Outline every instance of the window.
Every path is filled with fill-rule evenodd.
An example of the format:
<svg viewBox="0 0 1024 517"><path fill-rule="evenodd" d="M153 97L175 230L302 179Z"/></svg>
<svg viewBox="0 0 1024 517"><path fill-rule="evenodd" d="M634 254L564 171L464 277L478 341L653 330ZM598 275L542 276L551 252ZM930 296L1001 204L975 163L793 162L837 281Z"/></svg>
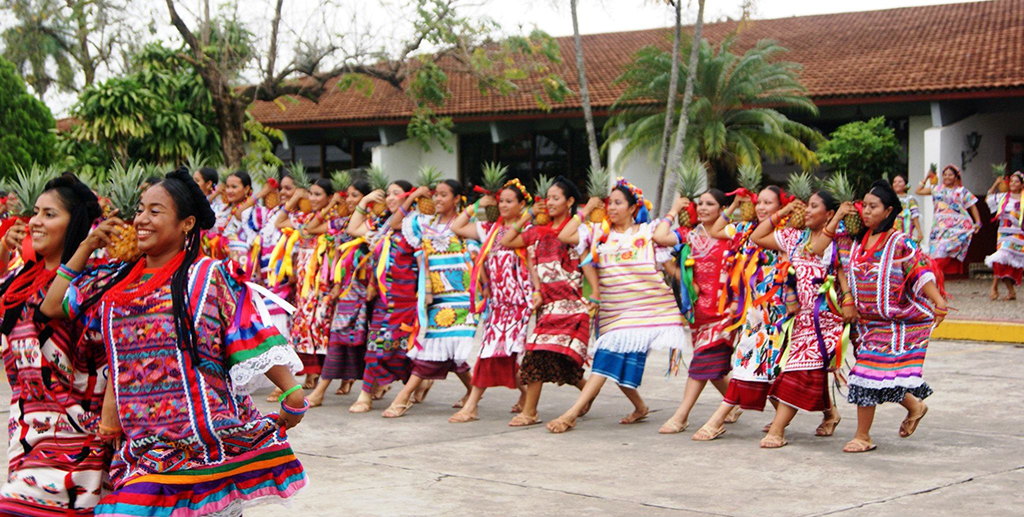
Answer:
<svg viewBox="0 0 1024 517"><path fill-rule="evenodd" d="M585 130L566 128L559 131L539 131L527 133L510 138L497 144L492 143L489 134L474 134L460 135L459 156L461 181L478 184L482 181L481 170L484 162L496 161L509 167L508 179L518 178L532 191L536 177L542 174L550 176L565 175L582 188L586 182L586 174L589 167L589 158Z"/></svg>

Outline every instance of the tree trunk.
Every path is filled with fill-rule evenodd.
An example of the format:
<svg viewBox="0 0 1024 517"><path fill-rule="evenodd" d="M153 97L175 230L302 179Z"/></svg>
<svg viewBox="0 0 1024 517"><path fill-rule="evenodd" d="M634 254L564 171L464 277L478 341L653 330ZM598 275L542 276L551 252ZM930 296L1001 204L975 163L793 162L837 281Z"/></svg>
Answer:
<svg viewBox="0 0 1024 517"><path fill-rule="evenodd" d="M661 204L664 194L666 177L669 172L668 165L669 145L672 131L674 107L677 94L679 69L679 57L681 34L681 9L682 0L675 0L675 30L672 51L670 80L666 108L666 115L661 145L658 183L656 193L654 211L655 215L661 213Z"/></svg>
<svg viewBox="0 0 1024 517"><path fill-rule="evenodd" d="M583 49L579 30L577 12L577 0L570 0L570 4L574 33L575 53L582 108L584 115L587 135L591 166L595 168L601 168L601 163L598 148L595 128L585 74Z"/></svg>
<svg viewBox="0 0 1024 517"><path fill-rule="evenodd" d="M677 164L681 162L684 154L684 145L688 124L688 110L692 101L695 78L697 74L705 0L698 0L698 16L694 28L694 36L691 43L691 49L688 66L688 70L678 129L676 135L671 164Z"/></svg>

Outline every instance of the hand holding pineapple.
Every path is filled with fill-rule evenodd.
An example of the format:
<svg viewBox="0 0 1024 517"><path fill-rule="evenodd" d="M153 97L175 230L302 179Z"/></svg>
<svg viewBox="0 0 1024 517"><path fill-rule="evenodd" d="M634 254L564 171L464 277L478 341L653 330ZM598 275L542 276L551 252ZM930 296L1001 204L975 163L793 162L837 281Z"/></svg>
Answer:
<svg viewBox="0 0 1024 517"><path fill-rule="evenodd" d="M94 250L105 248L114 244L123 233L123 229L128 226L126 222L119 218L115 215L111 215L99 223L88 235L81 245L91 254Z"/></svg>
<svg viewBox="0 0 1024 517"><path fill-rule="evenodd" d="M10 252L14 250L20 250L24 239L26 236L26 222L19 217L8 230L4 237L3 241L4 251Z"/></svg>
<svg viewBox="0 0 1024 517"><path fill-rule="evenodd" d="M597 197L591 197L586 204L580 211L580 215L585 221L591 213L595 210L600 209L604 210L604 202L601 198Z"/></svg>
<svg viewBox="0 0 1024 517"><path fill-rule="evenodd" d="M680 214L685 211L691 203L690 199L677 192L671 208L666 216L676 220Z"/></svg>

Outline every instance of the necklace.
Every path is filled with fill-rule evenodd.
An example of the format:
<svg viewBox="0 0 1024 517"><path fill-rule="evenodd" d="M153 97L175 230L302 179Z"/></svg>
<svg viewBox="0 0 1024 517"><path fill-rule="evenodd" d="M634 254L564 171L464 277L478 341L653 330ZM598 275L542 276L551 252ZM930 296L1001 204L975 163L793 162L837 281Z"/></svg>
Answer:
<svg viewBox="0 0 1024 517"><path fill-rule="evenodd" d="M711 252L715 244L715 239L710 236L702 222L689 233L688 238L691 248L691 257L696 259L708 256Z"/></svg>
<svg viewBox="0 0 1024 517"><path fill-rule="evenodd" d="M891 230L890 230L878 235L878 237L870 247L867 246L868 240L871 235L871 232L866 232L854 257L854 261L859 263L866 262L868 258L874 255L882 244L887 241Z"/></svg>
<svg viewBox="0 0 1024 517"><path fill-rule="evenodd" d="M146 261L145 257L136 262L130 273L120 282L103 295L101 302L107 302L112 305L123 304L134 299L145 293L155 292L167 282L183 261L186 252L181 251L170 261L153 274L146 280L129 292L128 288L133 284L139 281L146 272Z"/></svg>
<svg viewBox="0 0 1024 517"><path fill-rule="evenodd" d="M9 310L26 301L35 293L50 283L56 275L56 269L52 270L47 270L43 262L39 261L31 266L27 270L22 273L9 285L7 290L0 299L0 315L5 314Z"/></svg>

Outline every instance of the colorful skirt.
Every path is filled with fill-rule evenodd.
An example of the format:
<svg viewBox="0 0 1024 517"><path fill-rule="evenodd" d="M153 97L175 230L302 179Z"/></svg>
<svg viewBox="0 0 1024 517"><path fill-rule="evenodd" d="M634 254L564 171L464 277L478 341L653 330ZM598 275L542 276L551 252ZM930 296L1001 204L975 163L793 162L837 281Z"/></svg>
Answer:
<svg viewBox="0 0 1024 517"><path fill-rule="evenodd" d="M730 406L738 406L744 410L748 410L763 411L772 385L768 382L745 381L733 378L729 382L727 390L723 398L723 403Z"/></svg>
<svg viewBox="0 0 1024 517"><path fill-rule="evenodd" d="M932 390L922 378L923 369L931 328L931 322L893 322L862 320L858 325L854 341L856 361L849 375L848 402L861 406L874 406L886 402L900 403L908 393L922 400L932 394Z"/></svg>
<svg viewBox="0 0 1024 517"><path fill-rule="evenodd" d="M520 369L522 381L527 384L535 382L577 385L583 379L584 369L573 357L561 353L542 350L525 351Z"/></svg>
<svg viewBox="0 0 1024 517"><path fill-rule="evenodd" d="M463 362L459 363L453 360L441 361L427 361L418 359L412 361L412 374L422 379L429 380L445 380L450 372L458 374L471 371L468 363Z"/></svg>
<svg viewBox="0 0 1024 517"><path fill-rule="evenodd" d="M1024 269L1017 267L1013 267L998 263L994 263L992 266L994 277L1001 280L1009 280L1013 285L1017 286L1022 283L1022 276L1024 276Z"/></svg>
<svg viewBox="0 0 1024 517"><path fill-rule="evenodd" d="M592 373L611 379L621 386L635 389L640 386L644 371L647 352L613 352L606 349L597 349L592 364Z"/></svg>
<svg viewBox="0 0 1024 517"><path fill-rule="evenodd" d="M472 376L472 385L480 388L503 387L514 389L518 387L517 377L519 370L517 359L517 354L513 353L511 356L505 357L479 358L475 363Z"/></svg>
<svg viewBox="0 0 1024 517"><path fill-rule="evenodd" d="M786 404L795 408L810 412L826 411L832 406L827 389L828 372L823 369L809 370L785 371L779 375L772 384L768 395L782 403Z"/></svg>
<svg viewBox="0 0 1024 517"><path fill-rule="evenodd" d="M219 512L224 515L240 515L243 508L259 500L273 500L282 501L291 497L307 484L307 479L302 466L286 442L260 449L232 458L230 462L203 468L144 475L131 479L102 500L95 510L97 516L119 517L162 516L170 517L207 515Z"/></svg>
<svg viewBox="0 0 1024 517"><path fill-rule="evenodd" d="M327 354L322 373L322 378L329 379L357 380L362 378L365 365L367 326L367 308L365 287L357 280L353 280L349 292L336 302L329 335Z"/></svg>
<svg viewBox="0 0 1024 517"><path fill-rule="evenodd" d="M708 347L705 347L695 350L688 369L688 374L689 378L697 380L713 380L724 379L729 373L731 368L730 361L732 353L732 349L730 345L726 343L722 343Z"/></svg>

